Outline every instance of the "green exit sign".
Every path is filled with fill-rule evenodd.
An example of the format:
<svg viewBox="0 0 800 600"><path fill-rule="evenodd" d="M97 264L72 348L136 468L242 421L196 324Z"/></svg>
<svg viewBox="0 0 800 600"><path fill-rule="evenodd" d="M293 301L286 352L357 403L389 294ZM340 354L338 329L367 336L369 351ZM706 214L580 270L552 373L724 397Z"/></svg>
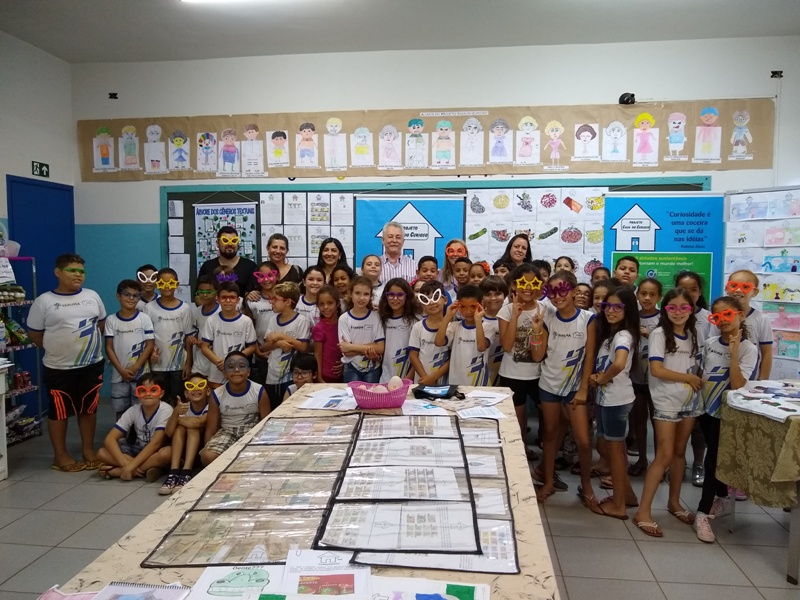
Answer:
<svg viewBox="0 0 800 600"><path fill-rule="evenodd" d="M35 176L39 176L45 178L50 178L50 168L49 164L36 161L32 161L32 174Z"/></svg>

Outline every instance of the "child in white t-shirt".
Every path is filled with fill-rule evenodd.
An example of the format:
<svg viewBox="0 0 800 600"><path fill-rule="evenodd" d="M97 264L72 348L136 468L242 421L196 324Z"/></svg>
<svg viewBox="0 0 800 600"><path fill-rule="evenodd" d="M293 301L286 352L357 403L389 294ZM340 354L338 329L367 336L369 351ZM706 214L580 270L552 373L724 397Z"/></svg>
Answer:
<svg viewBox="0 0 800 600"><path fill-rule="evenodd" d="M415 299L410 286L403 278L393 278L386 283L379 304L378 312L384 329L385 341L380 382L387 383L394 375L403 379L408 377L412 371L412 367L409 357L409 343L412 327L418 322Z"/></svg>
<svg viewBox="0 0 800 600"><path fill-rule="evenodd" d="M193 308L192 313L194 333L187 340L187 345L192 349L192 364L194 372L202 373L207 378L216 367L205 356L202 352L202 343L201 338L203 330L208 319L218 312L220 308L217 298L216 281L211 275L203 275L198 278L195 299L196 304Z"/></svg>
<svg viewBox="0 0 800 600"><path fill-rule="evenodd" d="M481 305L482 293L478 287L467 284L459 286L457 300L449 306L435 336L436 347L450 346L451 350L448 381L452 385L479 386L488 386L489 372L486 354L492 344L499 336L497 321L484 319L484 311ZM462 320L454 320L457 312L462 316Z"/></svg>
<svg viewBox="0 0 800 600"><path fill-rule="evenodd" d="M361 276L355 278L351 286L351 296L352 308L341 316L338 321L338 331L339 345L343 355L343 382L360 381L371 383L378 383L381 373L381 357L384 352L385 339L384 330L378 313L371 309L373 289L371 279Z"/></svg>
<svg viewBox="0 0 800 600"><path fill-rule="evenodd" d="M752 380L770 380L773 356L773 332L769 319L761 312L750 306L750 302L759 293L759 279L754 273L748 270L739 270L730 275L726 284L726 292L736 299L742 306L745 317L745 323L751 336L751 341L756 345L759 352L758 366Z"/></svg>
<svg viewBox="0 0 800 600"><path fill-rule="evenodd" d="M680 492L684 474L686 446L696 419L703 411L699 391L703 385L699 375L701 350L697 332L695 310L692 298L686 290L678 288L665 293L662 303L659 325L649 336L649 386L654 408L653 421L656 440L656 455L647 472L639 509L636 514L634 521L644 534L656 537L664 535L652 518L651 509L653 499L666 470L670 470L668 509L670 513L682 522L691 525L695 516L680 505Z"/></svg>
<svg viewBox="0 0 800 600"><path fill-rule="evenodd" d="M634 394L630 373L640 334L639 312L636 297L632 289L626 286L621 286L610 293L606 301L601 304L602 309L597 318L597 354L594 374L590 376L590 383L597 387L597 424L598 450L610 467L614 491L610 501L601 504L593 497L582 496L583 503L596 513L622 519L627 518L626 505L636 503L636 497L628 479L625 440L628 429L628 418L634 403Z"/></svg>
<svg viewBox="0 0 800 600"><path fill-rule="evenodd" d="M324 271L321 267L315 266L311 266L306 269L303 276L302 293L295 309L299 313L307 318L310 322L312 327L319 322L320 317L319 310L317 306L317 297L320 290L325 284L326 276Z"/></svg>
<svg viewBox="0 0 800 600"><path fill-rule="evenodd" d="M128 279L120 282L117 287L117 299L120 304L120 312L107 316L104 333L106 354L113 367L111 383L111 401L118 420L129 407L136 404L135 382L140 376L149 371L148 360L153 351L154 343L153 325L150 317L136 309L141 293L141 283Z"/></svg>
<svg viewBox="0 0 800 600"><path fill-rule="evenodd" d="M174 295L179 284L177 274L172 268L164 268L159 271L156 286L161 293L160 297L146 305L145 313L152 319L155 337L155 348L150 361L152 371L162 374L165 381L165 397L168 402L174 402L177 395L181 392L183 379L192 371L192 356L187 350L186 338L193 334L192 309Z"/></svg>
<svg viewBox="0 0 800 600"><path fill-rule="evenodd" d="M438 329L444 318L443 311L446 301L446 293L440 281L425 282L416 296L418 302L422 307L424 318L413 325L408 345L409 359L415 373L415 382L424 385L442 385L446 383L446 378L449 368L450 346L436 347L435 340Z"/></svg>
<svg viewBox="0 0 800 600"><path fill-rule="evenodd" d="M224 356L234 351L240 351L249 357L256 351L256 332L251 319L237 310L239 299L239 286L232 282L223 282L218 285L217 295L220 306L220 311L213 315L206 321L201 337L201 348L204 355L214 367L209 376L209 382L213 390L224 382Z"/></svg>
<svg viewBox="0 0 800 600"><path fill-rule="evenodd" d="M592 455L587 406L589 377L594 365L596 327L595 316L588 311L577 308L574 302L574 290L577 284L574 274L568 271L556 271L549 279L544 295L551 301L553 309L534 315L532 320L531 353L534 360L541 363L539 394L544 422L543 462L533 471L533 478L543 484L536 498L543 503L555 490L555 455L563 439L567 424L564 418L564 405L569 405L566 409L578 449L581 476L582 494L587 497L593 496L590 474Z"/></svg>
<svg viewBox="0 0 800 600"><path fill-rule="evenodd" d="M140 403L127 409L106 436L103 447L97 453L99 459L103 464L99 470L99 474L107 479L116 478L131 480L136 477L146 477L149 482L154 482L161 476L163 467L170 463L170 446L162 447L166 439L165 429L173 410L171 406L162 400L164 393L162 376L151 373L144 375L137 380L136 395Z"/></svg>
<svg viewBox="0 0 800 600"><path fill-rule="evenodd" d="M290 281L275 285L272 303L276 318L269 324L261 351L268 354L268 365L265 389L269 398L271 408L275 410L280 404L291 380L291 361L296 352L307 352L311 336L311 324L309 320L294 309L300 297L299 287Z"/></svg>
<svg viewBox="0 0 800 600"><path fill-rule="evenodd" d="M508 287L503 279L494 275L488 275L480 281L479 288L483 294L482 304L484 311L484 321L495 321L498 327L498 336L492 343L487 352L487 360L489 372L488 385L497 385L501 363L505 353L501 341L501 337L499 333L499 325L498 315L504 304L508 295Z"/></svg>

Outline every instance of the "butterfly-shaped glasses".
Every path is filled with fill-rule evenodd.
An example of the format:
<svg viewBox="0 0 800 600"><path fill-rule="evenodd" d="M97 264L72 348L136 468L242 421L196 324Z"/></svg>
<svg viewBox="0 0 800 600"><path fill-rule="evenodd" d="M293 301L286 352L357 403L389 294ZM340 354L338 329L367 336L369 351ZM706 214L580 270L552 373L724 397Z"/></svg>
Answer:
<svg viewBox="0 0 800 600"><path fill-rule="evenodd" d="M442 299L443 295L440 289L436 289L430 296L428 296L420 292L416 293L416 298L423 306L427 306L431 304L439 302Z"/></svg>
<svg viewBox="0 0 800 600"><path fill-rule="evenodd" d="M237 245L240 240L239 236L235 236L229 237L225 235L221 235L218 240L224 245Z"/></svg>
<svg viewBox="0 0 800 600"><path fill-rule="evenodd" d="M159 275L155 272L148 276L144 273L138 270L137 275L137 279L142 283L156 283Z"/></svg>

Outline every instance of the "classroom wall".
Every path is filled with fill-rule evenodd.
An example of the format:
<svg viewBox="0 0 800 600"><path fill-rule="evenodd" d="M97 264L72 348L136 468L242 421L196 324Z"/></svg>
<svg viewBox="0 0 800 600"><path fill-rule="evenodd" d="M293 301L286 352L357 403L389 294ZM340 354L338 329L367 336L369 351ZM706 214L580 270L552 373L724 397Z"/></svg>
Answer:
<svg viewBox="0 0 800 600"><path fill-rule="evenodd" d="M76 133L72 112L72 77L70 64L0 31L0 139L4 145L0 156L0 173L31 178L31 161L45 162L51 166L50 181L72 185L75 174L74 154ZM7 219L7 193L5 180L0 187L0 218Z"/></svg>
<svg viewBox="0 0 800 600"><path fill-rule="evenodd" d="M427 108L614 103L622 92L635 92L639 101L775 96L780 81L770 78L770 70L784 70L779 111L778 151L775 170L711 172L714 191L800 183L800 111L800 77L795 69L800 55L800 36L793 37L524 47L442 51L409 51L265 57L177 62L73 65L72 72L72 114L74 120L150 116L353 110L410 107ZM81 183L75 163L77 248L93 266L93 283L102 291L142 261L159 261L159 188L170 182ZM95 277L110 277L108 284L96 284ZM118 92L119 100L108 100L108 92Z"/></svg>

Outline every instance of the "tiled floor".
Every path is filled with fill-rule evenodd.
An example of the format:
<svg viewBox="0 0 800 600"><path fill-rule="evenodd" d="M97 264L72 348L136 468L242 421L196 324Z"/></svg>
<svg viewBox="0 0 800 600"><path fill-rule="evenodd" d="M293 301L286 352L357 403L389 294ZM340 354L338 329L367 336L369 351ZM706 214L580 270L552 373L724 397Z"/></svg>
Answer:
<svg viewBox="0 0 800 600"><path fill-rule="evenodd" d="M651 539L637 530L632 523L596 516L581 506L576 495L578 476L563 475L571 490L551 496L543 510L546 537L552 557L561 598L573 600L700 600L800 600L800 589L785 582L789 515L778 509L763 509L745 501L737 504L737 527L733 535L727 531L727 518L713 525L719 541L711 546L698 541L690 527L680 523L665 510L666 486L662 485L654 504L654 516L666 533L661 540ZM46 435L9 448L11 479L0 482L0 600L33 600L44 590L71 578L165 500L157 494L158 484L99 480L95 471L66 474L51 470L51 449ZM700 491L686 482L681 495L688 508L695 510ZM108 407L99 414L97 443L114 421ZM74 456L78 454L77 435L73 430L70 436ZM643 478L635 478L633 487L640 493Z"/></svg>
<svg viewBox="0 0 800 600"><path fill-rule="evenodd" d="M33 600L52 585L62 584L71 578L156 508L166 498L157 494L159 484L148 484L142 480L123 482L119 480L106 481L98 478L96 470L70 474L51 470L52 452L46 432L44 436L31 439L9 448L10 478L0 482L0 600ZM113 414L107 404L99 413L96 443L100 443L113 422ZM73 457L81 456L74 419L68 437Z"/></svg>

